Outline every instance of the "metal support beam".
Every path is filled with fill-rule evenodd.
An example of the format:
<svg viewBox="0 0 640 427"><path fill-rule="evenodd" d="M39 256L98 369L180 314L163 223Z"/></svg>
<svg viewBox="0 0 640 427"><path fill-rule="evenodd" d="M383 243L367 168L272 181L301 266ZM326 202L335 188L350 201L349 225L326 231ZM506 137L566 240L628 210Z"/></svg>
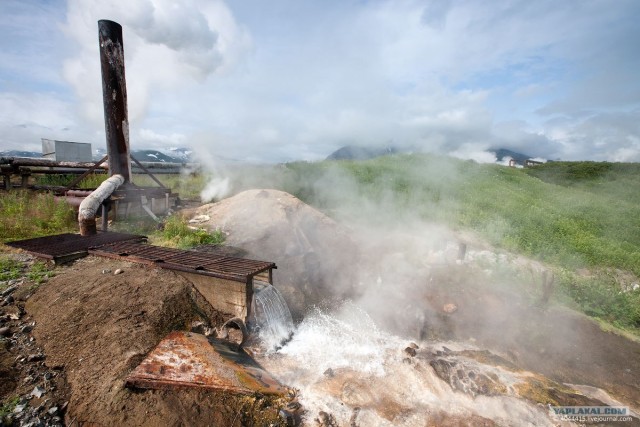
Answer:
<svg viewBox="0 0 640 427"><path fill-rule="evenodd" d="M101 221L101 230L104 232L108 231L108 213L110 201L108 199L103 202L103 203L101 207L101 212L102 216Z"/></svg>

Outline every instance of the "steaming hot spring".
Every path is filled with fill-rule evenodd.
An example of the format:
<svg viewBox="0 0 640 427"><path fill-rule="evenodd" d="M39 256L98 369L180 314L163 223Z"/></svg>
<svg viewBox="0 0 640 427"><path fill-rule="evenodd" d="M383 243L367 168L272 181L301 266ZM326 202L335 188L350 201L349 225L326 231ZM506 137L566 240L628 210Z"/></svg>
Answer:
<svg viewBox="0 0 640 427"><path fill-rule="evenodd" d="M603 332L581 315L549 304L546 297L547 271L543 265L523 258L499 253L475 237L418 222L406 222L393 226L376 224L375 230L364 223L337 222L286 193L274 190L249 190L227 199L189 211L194 226L225 231L228 245L242 249L249 258L274 260L278 267L274 272L274 286L257 284L254 303L259 342L248 345L259 363L284 384L295 389L300 407L293 405L280 412L290 425L359 426L497 425L562 425L551 409L555 406L627 406L637 413L632 400L624 401L626 386L623 379L616 385L593 366L617 362L602 358L616 356L597 347L608 345L596 337Z"/></svg>

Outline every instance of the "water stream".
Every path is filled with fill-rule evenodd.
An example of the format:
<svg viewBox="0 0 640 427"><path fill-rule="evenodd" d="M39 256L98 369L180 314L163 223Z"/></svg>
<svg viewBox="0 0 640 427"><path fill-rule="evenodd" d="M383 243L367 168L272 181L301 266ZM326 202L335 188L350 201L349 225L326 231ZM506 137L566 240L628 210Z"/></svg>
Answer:
<svg viewBox="0 0 640 427"><path fill-rule="evenodd" d="M441 424L437 420L458 419L470 425L482 419L489 419L501 425L554 425L545 408L528 402L511 395L489 396L479 395L474 397L455 391L438 377L429 365L427 355L442 347L443 343L420 342L417 356L409 359L404 350L410 341L380 330L366 312L354 304L347 303L341 309L331 313L319 310L312 311L299 326L293 338L277 351L259 356L258 362L282 382L300 391L300 401L305 409L305 425L317 425L315 420L322 411L331 415L338 426L420 426ZM490 372L506 385L514 381L506 371L490 366L474 366L477 372ZM467 345L448 341L445 345L454 350L462 350Z"/></svg>
<svg viewBox="0 0 640 427"><path fill-rule="evenodd" d="M294 330L294 326L291 314L287 305L283 297L275 287L267 283L261 282L254 282L253 309L254 324L252 325L253 333L257 332L263 346L268 352L278 348L292 336Z"/></svg>

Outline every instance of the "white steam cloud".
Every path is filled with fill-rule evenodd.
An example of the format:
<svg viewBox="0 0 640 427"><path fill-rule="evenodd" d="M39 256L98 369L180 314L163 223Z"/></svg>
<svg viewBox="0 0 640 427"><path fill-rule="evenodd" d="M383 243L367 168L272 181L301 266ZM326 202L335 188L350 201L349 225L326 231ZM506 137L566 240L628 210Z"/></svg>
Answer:
<svg viewBox="0 0 640 427"><path fill-rule="evenodd" d="M97 21L101 19L114 20L122 25L125 50L129 116L132 127L132 137L162 145L185 141L185 133L175 131L165 134L141 125L151 110L162 113L163 107L155 104L162 101L163 93L178 90L185 90L204 83L213 74L223 74L252 46L248 32L239 26L224 2L196 0L183 2L176 2L165 0L121 0L110 2L94 0L69 0L64 31L77 47L76 53L64 62L63 76L73 88L80 101L79 111L98 129L103 128L103 115L101 83L97 37ZM167 117L160 120L171 121L180 119Z"/></svg>

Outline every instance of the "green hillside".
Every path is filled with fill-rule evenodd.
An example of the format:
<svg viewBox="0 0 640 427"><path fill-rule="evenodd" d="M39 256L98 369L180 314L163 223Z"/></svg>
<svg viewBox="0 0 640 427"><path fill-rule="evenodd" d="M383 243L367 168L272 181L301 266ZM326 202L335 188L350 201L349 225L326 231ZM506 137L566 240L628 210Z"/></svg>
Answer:
<svg viewBox="0 0 640 427"><path fill-rule="evenodd" d="M640 329L640 290L627 290L619 279L632 277L630 285L637 282L640 268L640 165L584 162L558 162L527 169L517 169L430 155L395 155L364 161L327 161L315 163L298 162L255 173L253 178L244 177L242 187L270 185L292 193L304 201L336 217L348 217L378 225L417 218L446 224L455 229L472 229L498 247L538 259L555 267L557 277L566 293L586 313L630 329Z"/></svg>
<svg viewBox="0 0 640 427"><path fill-rule="evenodd" d="M374 221L399 220L412 216L446 223L455 228L470 228L479 232L496 245L567 267L581 267L585 266L623 268L640 276L640 166L635 164L600 167L596 164L586 163L588 168L575 168L583 164L555 163L528 169L517 169L433 156L404 155L383 157L363 162L294 163L286 165L283 189L322 209L340 214L360 212Z"/></svg>

